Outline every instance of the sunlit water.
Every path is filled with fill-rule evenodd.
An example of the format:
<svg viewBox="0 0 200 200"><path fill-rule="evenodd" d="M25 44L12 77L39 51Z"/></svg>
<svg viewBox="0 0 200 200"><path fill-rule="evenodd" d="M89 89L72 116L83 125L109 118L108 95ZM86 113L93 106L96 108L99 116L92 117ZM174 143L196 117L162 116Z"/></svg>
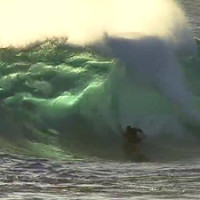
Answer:
<svg viewBox="0 0 200 200"><path fill-rule="evenodd" d="M200 161L197 159L163 163L152 162L143 163L123 162L99 160L85 161L61 162L56 162L48 160L20 158L16 156L10 156L2 154L0 158L0 199L38 199L54 200L57 199L106 199L199 199L200 195ZM182 4L187 13L195 36L200 37L200 0L182 0Z"/></svg>
<svg viewBox="0 0 200 200"><path fill-rule="evenodd" d="M32 159L27 160L15 158L1 157L0 162L1 165L0 174L1 181L0 186L0 198L5 199L53 199L95 199L155 199L199 199L200 191L200 186L199 182L200 178L200 167L199 162L195 161L176 162L168 163L125 163L106 161L90 161L86 162L80 161L74 162L56 163L48 160Z"/></svg>

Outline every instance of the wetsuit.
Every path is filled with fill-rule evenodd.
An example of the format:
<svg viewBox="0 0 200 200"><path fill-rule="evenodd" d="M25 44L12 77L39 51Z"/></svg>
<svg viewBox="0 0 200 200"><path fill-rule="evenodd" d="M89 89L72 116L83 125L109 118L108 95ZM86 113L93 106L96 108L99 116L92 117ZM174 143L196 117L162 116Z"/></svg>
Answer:
<svg viewBox="0 0 200 200"><path fill-rule="evenodd" d="M129 159L134 160L138 161L137 160L141 159L141 153L138 147L138 146L142 141L142 137L143 133L141 129L135 128L127 127L127 129L125 133L123 133L124 139L123 148L123 152L124 150L125 156ZM145 157L144 155L143 157Z"/></svg>

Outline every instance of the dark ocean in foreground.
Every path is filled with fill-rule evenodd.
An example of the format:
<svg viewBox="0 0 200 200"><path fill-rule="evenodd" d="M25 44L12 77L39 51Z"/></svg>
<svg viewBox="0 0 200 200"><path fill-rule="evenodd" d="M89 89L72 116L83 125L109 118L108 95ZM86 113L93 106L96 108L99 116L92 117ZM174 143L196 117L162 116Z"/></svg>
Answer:
<svg viewBox="0 0 200 200"><path fill-rule="evenodd" d="M90 47L86 48L66 45L64 39L54 39L32 44L23 49L0 48L0 199L10 200L19 199L34 200L102 199L199 199L200 193L199 177L200 171L200 113L200 39L200 4L199 0L179 0L188 17L194 36L194 52L184 53L180 50L172 51L175 47L170 47L158 38L153 37L145 38L135 41L118 38L106 38L107 42L113 49L113 56L109 56L94 50ZM146 136L140 147L139 151L147 158L148 162L137 162L133 159L127 158L123 151L123 141L121 129L125 130L127 125L136 126L142 128ZM118 51L118 47L123 48L123 53ZM129 55L129 50L136 53ZM145 66L141 70L140 65ZM133 69L128 67L134 65ZM157 64L160 68L156 68Z"/></svg>

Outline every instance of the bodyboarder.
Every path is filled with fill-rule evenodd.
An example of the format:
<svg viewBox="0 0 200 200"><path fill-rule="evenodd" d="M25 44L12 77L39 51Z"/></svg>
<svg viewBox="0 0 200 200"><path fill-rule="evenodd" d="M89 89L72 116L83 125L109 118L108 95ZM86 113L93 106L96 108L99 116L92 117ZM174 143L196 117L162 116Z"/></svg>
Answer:
<svg viewBox="0 0 200 200"><path fill-rule="evenodd" d="M144 138L144 134L142 130L138 128L134 127L132 128L131 126L127 126L126 130L123 134L123 151L127 159L129 159L137 161L147 161L147 160L146 156L141 153L139 146L142 142Z"/></svg>

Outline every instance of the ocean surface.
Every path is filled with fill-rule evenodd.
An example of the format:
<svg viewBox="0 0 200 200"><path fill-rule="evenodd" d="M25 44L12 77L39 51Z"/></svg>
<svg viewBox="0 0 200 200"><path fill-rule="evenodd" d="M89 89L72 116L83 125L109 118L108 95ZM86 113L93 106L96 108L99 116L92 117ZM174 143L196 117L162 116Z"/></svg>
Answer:
<svg viewBox="0 0 200 200"><path fill-rule="evenodd" d="M185 12L189 22L194 39L188 43L177 46L170 45L155 37L146 37L135 41L119 38L106 38L107 42L114 51L111 57L93 47L79 47L66 44L64 39L54 39L31 44L25 48L0 48L0 55L0 199L9 200L23 199L30 200L68 200L89 199L93 200L108 199L114 200L143 199L200 199L200 67L200 15L200 0L178 0ZM138 159L135 155L128 157L124 155L122 133L127 125L136 126L142 129L146 136L136 151L145 156L145 160Z"/></svg>
<svg viewBox="0 0 200 200"><path fill-rule="evenodd" d="M187 0L180 0L178 1L182 6L182 7L184 10L188 18L188 20L192 28L193 32L196 37L200 37L200 21L199 8L199 4L200 4L198 0L191 1Z"/></svg>

